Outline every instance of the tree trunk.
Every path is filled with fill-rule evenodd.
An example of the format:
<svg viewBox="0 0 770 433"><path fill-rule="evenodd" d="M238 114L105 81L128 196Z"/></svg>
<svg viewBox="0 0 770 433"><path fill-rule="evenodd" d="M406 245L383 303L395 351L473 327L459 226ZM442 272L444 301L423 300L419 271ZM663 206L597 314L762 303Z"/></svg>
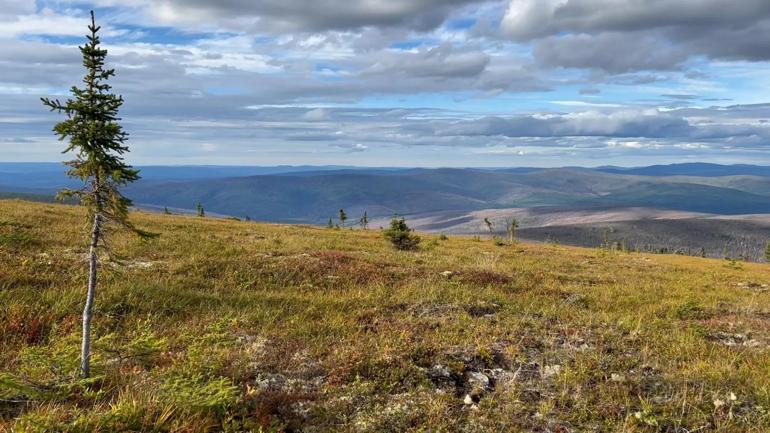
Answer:
<svg viewBox="0 0 770 433"><path fill-rule="evenodd" d="M96 287L98 261L97 250L101 234L101 214L95 213L89 254L89 276L87 296L82 318L82 337L81 360L81 376L87 379L90 375L90 345L91 323Z"/></svg>

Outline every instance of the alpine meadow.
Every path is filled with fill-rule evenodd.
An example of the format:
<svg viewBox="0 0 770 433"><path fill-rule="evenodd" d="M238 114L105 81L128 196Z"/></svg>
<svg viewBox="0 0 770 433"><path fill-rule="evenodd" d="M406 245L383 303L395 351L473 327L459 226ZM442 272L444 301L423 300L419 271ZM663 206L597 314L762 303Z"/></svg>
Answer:
<svg viewBox="0 0 770 433"><path fill-rule="evenodd" d="M0 432L330 433L334 432L735 433L770 433L770 49L770 8L766 0L352 0L304 1L0 0Z"/></svg>

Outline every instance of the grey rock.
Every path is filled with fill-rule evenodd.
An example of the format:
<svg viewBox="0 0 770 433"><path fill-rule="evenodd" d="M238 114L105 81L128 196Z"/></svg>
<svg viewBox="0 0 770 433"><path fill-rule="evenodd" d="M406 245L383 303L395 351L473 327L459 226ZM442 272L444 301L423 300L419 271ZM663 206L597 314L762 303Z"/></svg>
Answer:
<svg viewBox="0 0 770 433"><path fill-rule="evenodd" d="M490 380L488 376L483 373L479 372L466 372L466 379L469 385L474 388L486 389L490 387Z"/></svg>

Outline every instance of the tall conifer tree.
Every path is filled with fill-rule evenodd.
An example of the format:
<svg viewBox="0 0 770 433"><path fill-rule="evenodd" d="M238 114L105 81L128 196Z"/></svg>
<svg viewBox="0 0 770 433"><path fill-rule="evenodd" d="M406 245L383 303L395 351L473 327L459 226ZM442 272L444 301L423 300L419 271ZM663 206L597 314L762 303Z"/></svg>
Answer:
<svg viewBox="0 0 770 433"><path fill-rule="evenodd" d="M123 102L122 96L113 94L107 80L115 74L114 69L104 68L107 50L100 48L99 30L92 10L87 43L80 48L84 66L87 72L83 79L83 87L72 86L71 90L72 98L62 102L57 99L42 98L42 102L53 111L65 114L67 119L57 124L53 129L61 141L69 141L63 153L74 153L76 158L64 164L70 167L68 175L83 181L84 186L79 190L64 189L59 194L59 198L76 197L88 210L89 219L92 223L89 256L89 276L86 300L82 320L82 339L80 372L83 377L90 376L90 357L91 323L97 283L98 249L102 246L105 234L105 223L115 223L143 236L150 235L134 227L128 219L128 210L132 202L121 193L120 188L139 179L138 171L125 163L123 156L129 150L126 144L128 136L119 123L118 111Z"/></svg>

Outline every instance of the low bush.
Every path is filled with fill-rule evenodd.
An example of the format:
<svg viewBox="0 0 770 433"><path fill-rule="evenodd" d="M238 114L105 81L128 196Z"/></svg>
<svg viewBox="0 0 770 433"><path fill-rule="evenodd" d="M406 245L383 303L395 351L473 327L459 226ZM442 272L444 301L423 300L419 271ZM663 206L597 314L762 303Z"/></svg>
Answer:
<svg viewBox="0 0 770 433"><path fill-rule="evenodd" d="M391 221L390 228L384 231L384 236L389 239L395 248L399 250L416 250L421 240L420 237L412 233L412 229L407 226L403 217L401 218L394 217Z"/></svg>

